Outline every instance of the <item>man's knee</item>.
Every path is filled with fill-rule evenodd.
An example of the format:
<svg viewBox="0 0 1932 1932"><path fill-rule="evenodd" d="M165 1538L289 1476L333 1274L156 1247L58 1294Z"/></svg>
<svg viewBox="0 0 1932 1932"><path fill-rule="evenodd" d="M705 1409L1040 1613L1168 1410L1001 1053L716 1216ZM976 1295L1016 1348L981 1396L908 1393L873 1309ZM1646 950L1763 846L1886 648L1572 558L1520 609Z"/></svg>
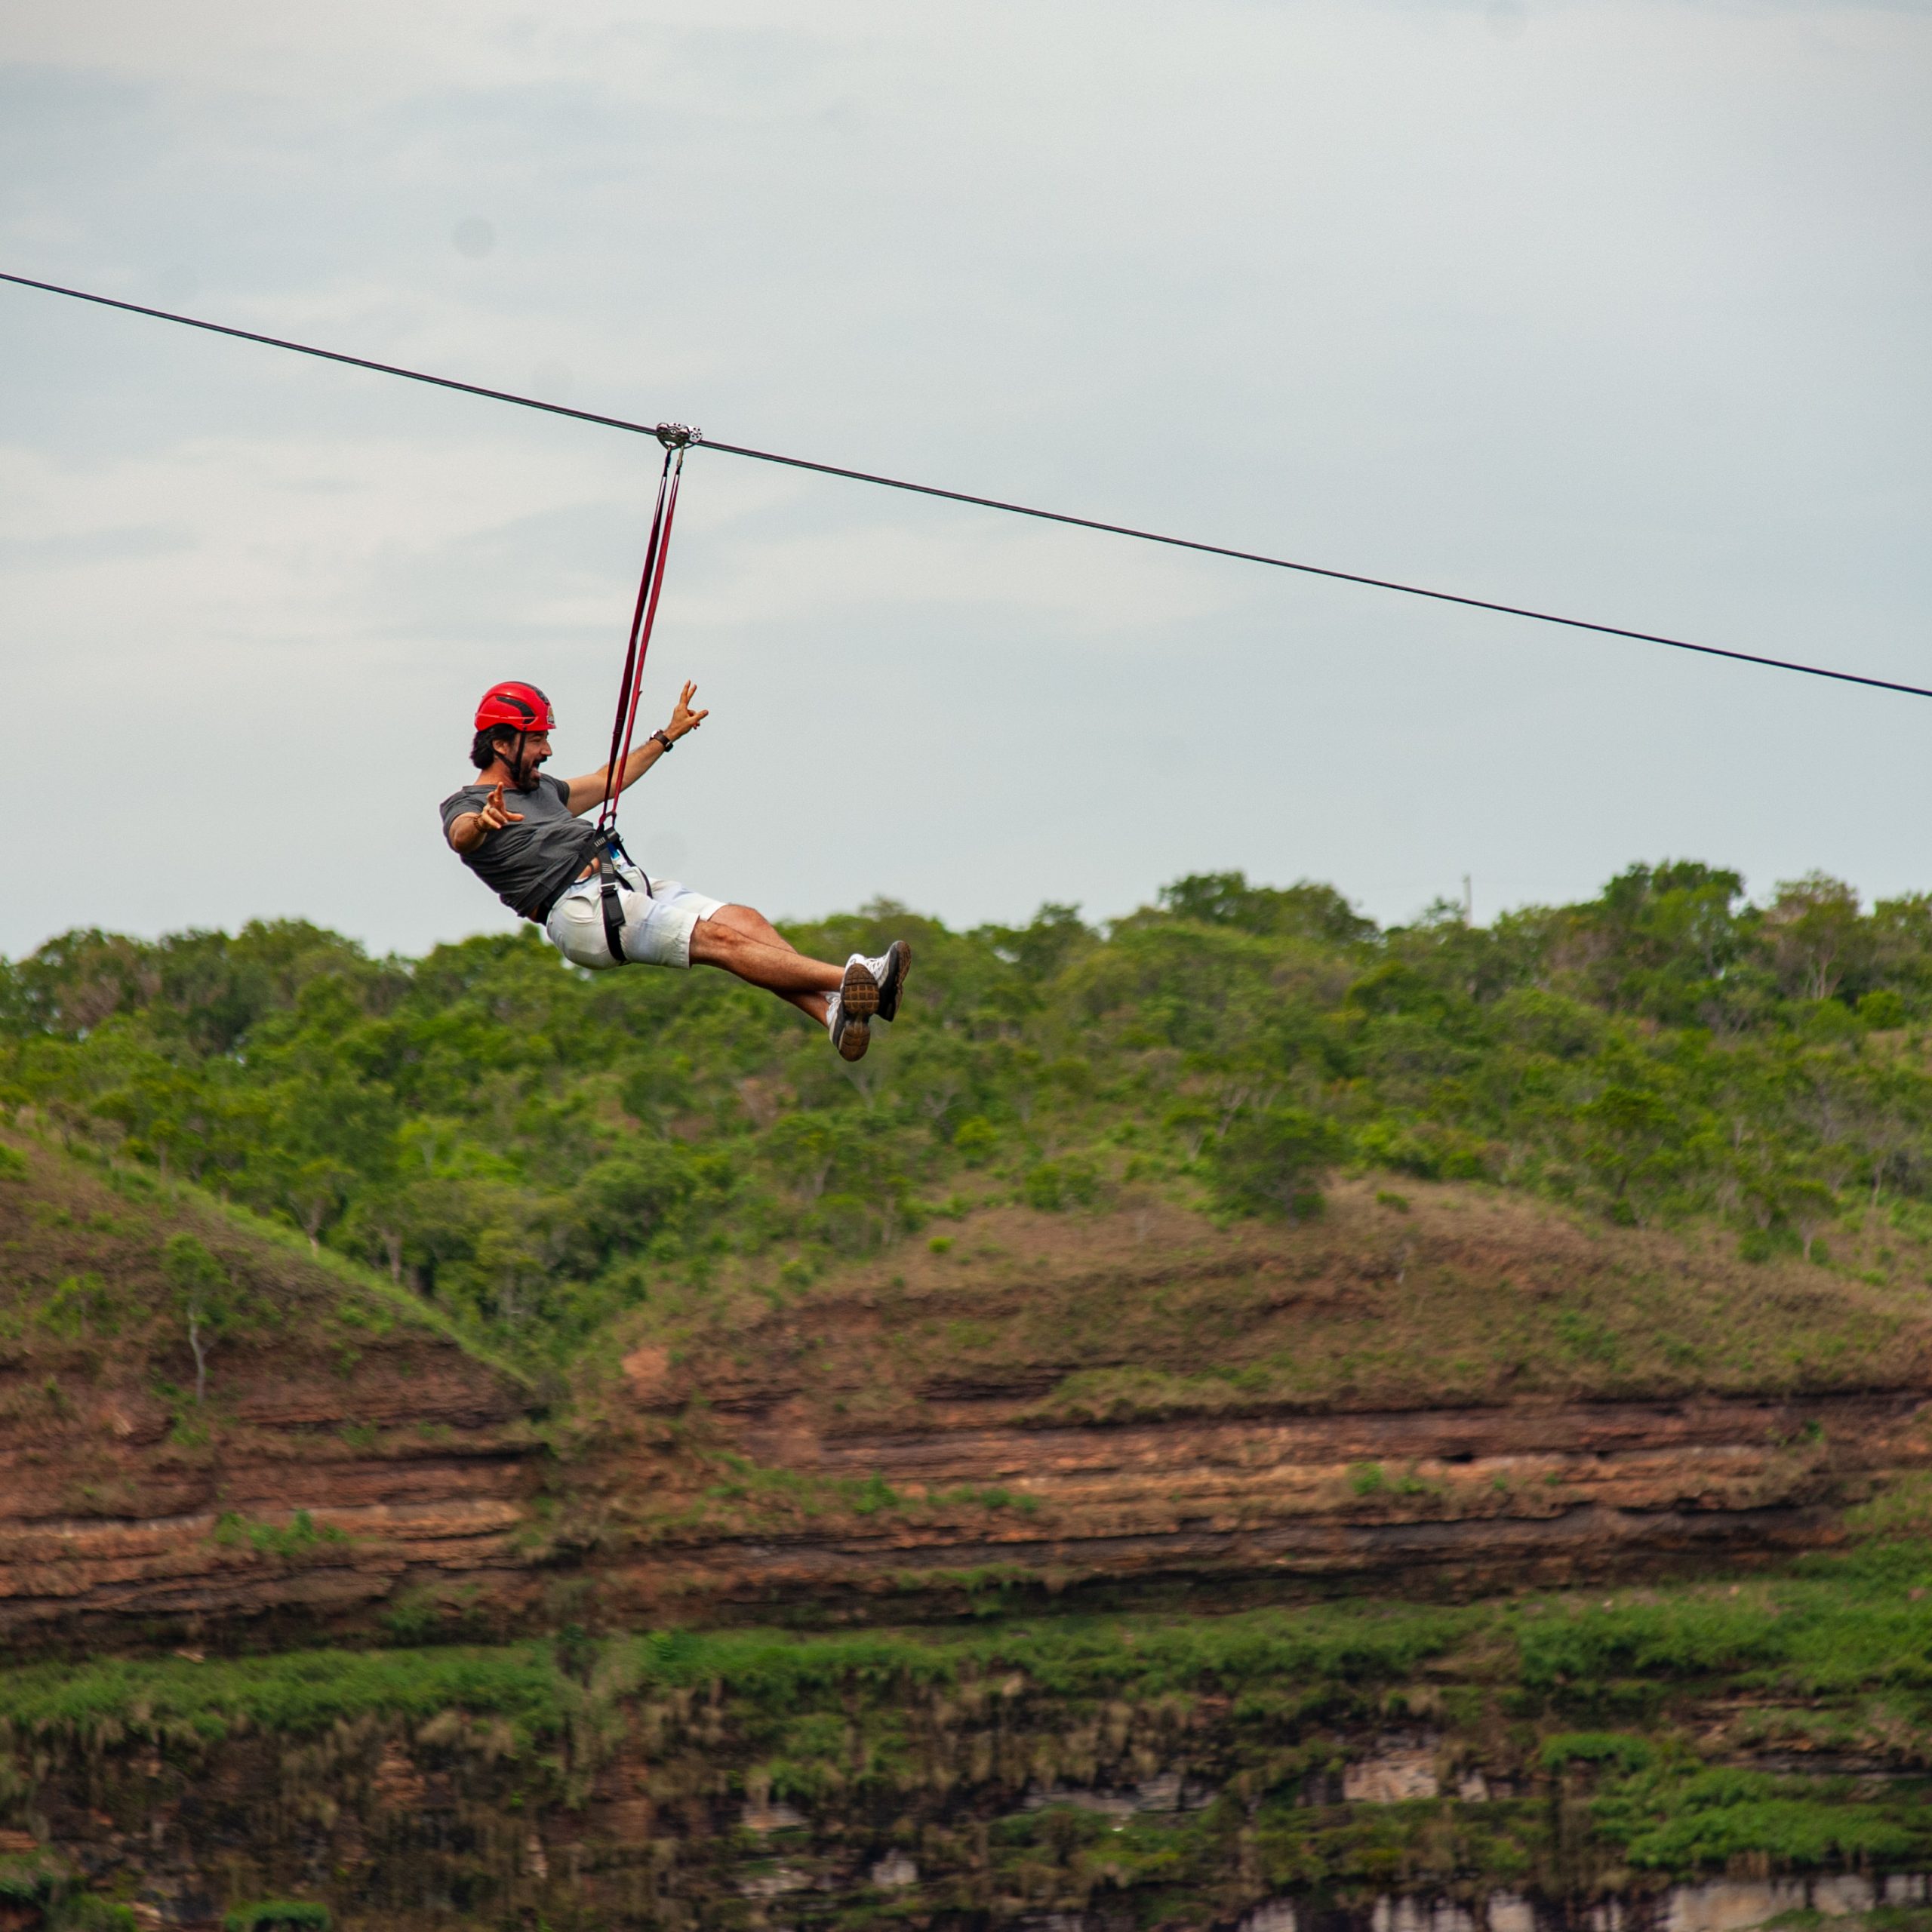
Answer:
<svg viewBox="0 0 1932 1932"><path fill-rule="evenodd" d="M729 958L739 951L750 936L730 915L744 909L728 904L694 924L690 944L691 957L695 961L709 962Z"/></svg>
<svg viewBox="0 0 1932 1932"><path fill-rule="evenodd" d="M700 923L696 930L700 933L715 927L721 932L740 938L758 939L765 937L768 929L761 915L750 907L733 903L724 904Z"/></svg>

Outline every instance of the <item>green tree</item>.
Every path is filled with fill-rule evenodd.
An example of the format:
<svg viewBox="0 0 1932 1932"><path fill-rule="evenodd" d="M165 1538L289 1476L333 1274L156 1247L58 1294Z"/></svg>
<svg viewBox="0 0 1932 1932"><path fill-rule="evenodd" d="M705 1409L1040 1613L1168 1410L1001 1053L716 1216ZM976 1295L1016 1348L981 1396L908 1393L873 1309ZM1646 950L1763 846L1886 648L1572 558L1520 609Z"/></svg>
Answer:
<svg viewBox="0 0 1932 1932"><path fill-rule="evenodd" d="M1297 1220L1320 1211L1319 1181L1344 1151L1344 1138L1334 1123L1301 1107L1279 1104L1235 1118L1211 1144L1208 1156L1211 1189L1219 1204L1237 1213Z"/></svg>
<svg viewBox="0 0 1932 1932"><path fill-rule="evenodd" d="M177 1317L183 1321L196 1367L195 1398L198 1405L205 1405L208 1353L217 1342L237 1325L242 1312L227 1269L195 1235L184 1232L170 1235L162 1250L162 1266Z"/></svg>
<svg viewBox="0 0 1932 1932"><path fill-rule="evenodd" d="M1691 1125L1666 1097L1653 1089L1621 1084L1611 1085L1577 1112L1583 1132L1583 1157L1589 1167L1607 1186L1611 1201L1635 1220L1644 1220L1660 1193L1683 1181L1687 1165L1687 1154L1692 1137Z"/></svg>
<svg viewBox="0 0 1932 1932"><path fill-rule="evenodd" d="M1798 880L1781 883L1763 921L1765 941L1783 990L1788 995L1816 1001L1831 998L1868 964L1875 950L1872 931L1861 918L1856 889L1818 872Z"/></svg>
<svg viewBox="0 0 1932 1932"><path fill-rule="evenodd" d="M1738 873L1691 861L1666 861L1659 865L1635 865L1608 883L1598 901L1577 909L1555 943L1555 959L1566 971L1578 972L1601 998L1615 1007L1681 1023L1720 1011L1733 993L1731 985L1754 915L1739 906L1744 888Z"/></svg>
<svg viewBox="0 0 1932 1932"><path fill-rule="evenodd" d="M1054 977L1075 956L1092 948L1098 937L1080 920L1077 906L1049 902L1041 906L1029 925L1023 928L987 927L980 934L1002 958L1011 961L1029 981L1038 983Z"/></svg>
<svg viewBox="0 0 1932 1932"><path fill-rule="evenodd" d="M766 1157L780 1179L805 1203L815 1202L823 1191L838 1153L839 1135L831 1119L822 1113L798 1111L781 1118L764 1135L763 1144Z"/></svg>
<svg viewBox="0 0 1932 1932"><path fill-rule="evenodd" d="M1352 944L1368 940L1376 934L1374 923L1356 914L1347 900L1332 886L1303 880L1284 889L1251 885L1241 871L1190 875L1161 889L1158 900L1163 909L1174 917L1201 924L1229 926L1259 936L1293 937L1340 944Z"/></svg>
<svg viewBox="0 0 1932 1932"><path fill-rule="evenodd" d="M618 1253L639 1249L694 1192L700 1180L698 1166L689 1149L676 1142L638 1138L633 1146L596 1162L584 1172L573 1191L573 1224L598 1264Z"/></svg>

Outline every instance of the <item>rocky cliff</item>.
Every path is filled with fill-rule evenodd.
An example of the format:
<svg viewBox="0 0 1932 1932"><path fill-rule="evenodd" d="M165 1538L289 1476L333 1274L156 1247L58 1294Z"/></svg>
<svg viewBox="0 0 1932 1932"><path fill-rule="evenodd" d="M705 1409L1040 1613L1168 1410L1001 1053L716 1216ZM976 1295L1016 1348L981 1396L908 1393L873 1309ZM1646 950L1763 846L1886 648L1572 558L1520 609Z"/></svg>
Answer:
<svg viewBox="0 0 1932 1932"><path fill-rule="evenodd" d="M75 1900L118 1902L140 1927L260 1924L275 1899L332 1912L342 1932L399 1928L877 1928L880 1924L1087 1932L1217 1925L1281 1932L1531 1932L1591 1927L1742 1927L1779 1910L1915 1901L1932 1860L1932 1720L1914 1675L1932 1630L1923 1549L1915 1561L1838 1561L1810 1577L1441 1606L1361 1603L1194 1617L1051 1617L813 1637L753 1631L514 1645L0 1672L1 1899L19 1901L22 1924L58 1923Z"/></svg>
<svg viewBox="0 0 1932 1932"><path fill-rule="evenodd" d="M1718 1238L1605 1229L1498 1195L1419 1187L1404 1198L1351 1185L1312 1226L1220 1229L1152 1205L1081 1223L1011 1208L974 1217L914 1251L783 1298L721 1296L717 1309L635 1343L601 1396L612 1447L583 1471L579 1506L596 1530L612 1600L632 1616L681 1592L718 1603L860 1604L894 1593L1024 1601L1040 1592L1404 1587L1446 1592L1776 1557L1838 1539L1843 1509L1932 1457L1932 1297L1903 1269L1750 1266Z"/></svg>
<svg viewBox="0 0 1932 1932"><path fill-rule="evenodd" d="M480 1361L401 1297L387 1298L137 1174L101 1173L29 1145L26 1174L0 1182L0 1629L15 1651L38 1641L234 1643L263 1626L295 1632L375 1612L406 1617L420 1604L515 1598L528 1572L515 1538L535 1483L528 1389ZM167 1240L186 1232L202 1242L227 1275L227 1318L204 1324L205 1394L195 1399L196 1363L163 1260Z"/></svg>
<svg viewBox="0 0 1932 1932"><path fill-rule="evenodd" d="M1349 1184L1302 1226L1226 1227L1131 1198L1103 1215L964 1211L892 1252L827 1272L664 1284L571 1387L544 1390L479 1356L421 1304L192 1195L21 1141L0 1186L0 1926L196 1927L329 1909L343 1928L1046 1925L1442 1926L1491 1932L1579 1924L1612 1897L1637 1921L1690 1924L1684 1886L1724 1875L1787 1905L1826 1897L1772 1881L1857 1867L1856 1905L1931 1866L1932 1709L1924 1700L1932 1352L1924 1257L1878 1222L1832 1266L1745 1263L1721 1235L1606 1228L1494 1192ZM190 1335L180 1240L188 1235L226 1298ZM758 1620L864 1626L828 1636L757 1629Z"/></svg>
<svg viewBox="0 0 1932 1932"><path fill-rule="evenodd" d="M1054 1597L1402 1587L1447 1593L1774 1558L1839 1540L1844 1509L1932 1460L1932 1327L1925 1288L1901 1269L1743 1264L1718 1238L1604 1229L1494 1193L1345 1186L1320 1221L1296 1228L1223 1228L1152 1204L1079 1219L999 1208L814 1284L740 1282L645 1309L540 1432L531 1389L468 1351L419 1304L331 1269L188 1195L27 1147L28 1177L0 1185L0 1626L14 1639L235 1643L244 1631L484 1633L574 1620L611 1628L714 1614L878 1615ZM209 1352L205 1401L162 1258L168 1239L187 1227L220 1258L243 1309Z"/></svg>

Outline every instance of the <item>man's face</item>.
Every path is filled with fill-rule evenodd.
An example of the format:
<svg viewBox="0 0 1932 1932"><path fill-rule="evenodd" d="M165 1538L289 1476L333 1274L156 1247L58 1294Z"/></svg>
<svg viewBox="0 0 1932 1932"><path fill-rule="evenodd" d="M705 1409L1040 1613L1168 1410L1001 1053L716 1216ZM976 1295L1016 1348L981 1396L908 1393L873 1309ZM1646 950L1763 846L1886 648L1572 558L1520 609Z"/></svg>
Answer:
<svg viewBox="0 0 1932 1932"><path fill-rule="evenodd" d="M517 755L517 740L514 736L495 741L500 757L512 769L512 788L525 792L534 789L542 764L552 755L547 733L531 733L525 736L520 761Z"/></svg>

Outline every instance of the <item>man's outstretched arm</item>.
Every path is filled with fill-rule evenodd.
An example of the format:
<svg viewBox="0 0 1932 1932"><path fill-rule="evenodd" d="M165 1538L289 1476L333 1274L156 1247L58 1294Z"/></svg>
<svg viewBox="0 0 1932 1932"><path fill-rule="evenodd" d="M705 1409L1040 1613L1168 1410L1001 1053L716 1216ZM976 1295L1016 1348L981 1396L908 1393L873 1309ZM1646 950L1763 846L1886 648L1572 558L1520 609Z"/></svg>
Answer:
<svg viewBox="0 0 1932 1932"><path fill-rule="evenodd" d="M479 812L460 815L451 823L447 835L448 843L458 854L467 854L478 847L489 832L508 823L521 821L523 815L504 806L503 784L495 786Z"/></svg>
<svg viewBox="0 0 1932 1932"><path fill-rule="evenodd" d="M601 803L606 795L606 768L569 780L568 810L579 815ZM709 715L708 710L692 710L691 702L695 693L695 684L685 682L669 724L663 728L665 739L674 743L694 730ZM655 734L632 752L620 774L620 794L636 782L663 754L667 745Z"/></svg>

